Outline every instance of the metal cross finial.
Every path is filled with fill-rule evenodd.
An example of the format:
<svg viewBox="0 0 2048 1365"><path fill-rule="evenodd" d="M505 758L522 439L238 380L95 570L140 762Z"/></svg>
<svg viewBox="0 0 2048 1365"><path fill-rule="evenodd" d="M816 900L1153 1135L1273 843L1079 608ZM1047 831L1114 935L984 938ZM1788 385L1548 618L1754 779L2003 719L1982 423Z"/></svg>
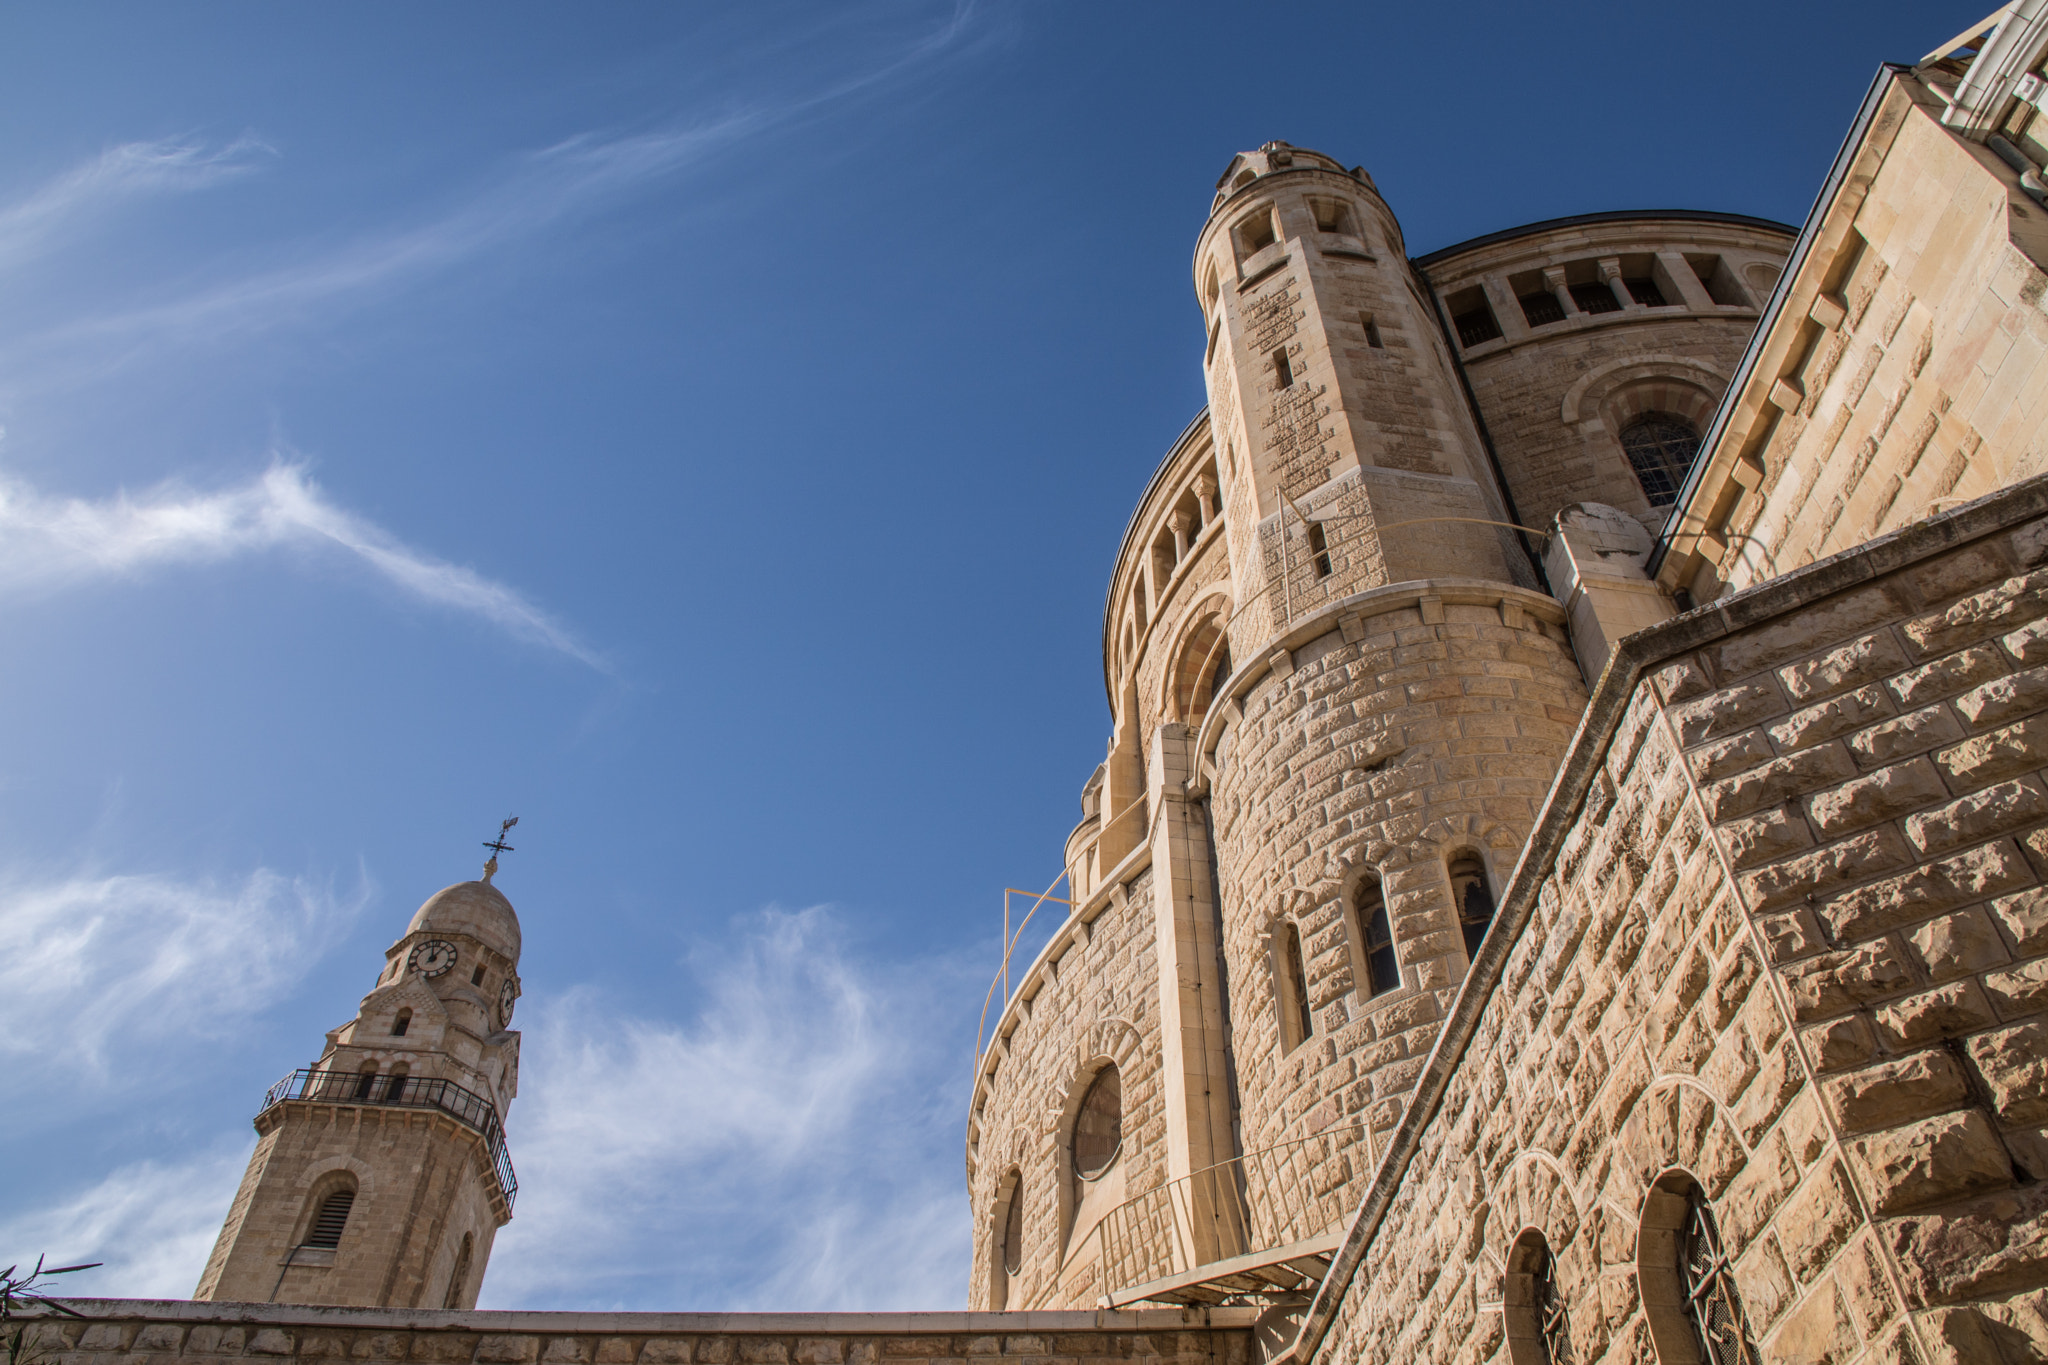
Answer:
<svg viewBox="0 0 2048 1365"><path fill-rule="evenodd" d="M505 841L505 836L519 821L519 817L513 816L503 821L497 838L492 841L486 841L483 846L494 851L485 866L482 879L488 885L498 868L498 853L517 851Z"/></svg>

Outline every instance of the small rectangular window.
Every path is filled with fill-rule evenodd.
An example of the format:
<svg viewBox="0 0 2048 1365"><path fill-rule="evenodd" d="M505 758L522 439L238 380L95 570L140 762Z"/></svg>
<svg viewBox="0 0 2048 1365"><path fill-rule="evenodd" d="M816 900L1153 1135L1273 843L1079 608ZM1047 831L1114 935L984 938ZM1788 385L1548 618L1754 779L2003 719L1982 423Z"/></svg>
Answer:
<svg viewBox="0 0 2048 1365"><path fill-rule="evenodd" d="M1278 235L1272 208L1268 205L1239 222L1234 230L1238 261L1241 265L1248 258L1276 242Z"/></svg>
<svg viewBox="0 0 2048 1365"><path fill-rule="evenodd" d="M1518 302L1529 325L1535 327L1562 322L1566 319L1563 308L1553 294L1540 291L1519 296Z"/></svg>
<svg viewBox="0 0 2048 1365"><path fill-rule="evenodd" d="M1383 342L1373 314L1369 313L1363 313L1361 319L1368 346L1374 349L1383 349Z"/></svg>
<svg viewBox="0 0 2048 1365"><path fill-rule="evenodd" d="M1289 357L1283 348L1272 353L1273 366L1276 386L1281 389L1291 388L1294 382L1294 374Z"/></svg>
<svg viewBox="0 0 2048 1365"><path fill-rule="evenodd" d="M1723 258L1716 255L1689 255L1684 258L1715 304L1723 306L1746 306L1751 302Z"/></svg>
<svg viewBox="0 0 2048 1365"><path fill-rule="evenodd" d="M1210 328L1205 356L1205 365L1213 363L1218 341L1220 337L1221 320L1220 314Z"/></svg>

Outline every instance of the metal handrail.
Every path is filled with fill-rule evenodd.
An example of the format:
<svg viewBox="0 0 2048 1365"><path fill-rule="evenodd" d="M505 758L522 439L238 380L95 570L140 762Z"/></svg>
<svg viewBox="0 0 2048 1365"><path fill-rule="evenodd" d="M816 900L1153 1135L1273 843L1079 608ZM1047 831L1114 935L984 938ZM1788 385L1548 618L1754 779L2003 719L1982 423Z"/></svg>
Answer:
<svg viewBox="0 0 2048 1365"><path fill-rule="evenodd" d="M478 1132L486 1141L509 1211L518 1187L496 1106L487 1098L445 1079L310 1068L299 1068L269 1088L262 1107L264 1111L283 1101L296 1100L324 1103L436 1109Z"/></svg>
<svg viewBox="0 0 2048 1365"><path fill-rule="evenodd" d="M1371 1175L1376 1156L1372 1132L1364 1122L1333 1125L1308 1136L1262 1148L1181 1176L1125 1201L1103 1215L1066 1259L1063 1266L1088 1266L1090 1243L1097 1248L1092 1273L1104 1295L1196 1269L1201 1265L1307 1240L1341 1226L1357 1202L1345 1191ZM1364 1162L1348 1161L1346 1146L1362 1148ZM1346 1160L1351 1168L1337 1180L1326 1178ZM1301 1150L1324 1142L1330 1145L1313 1155Z"/></svg>

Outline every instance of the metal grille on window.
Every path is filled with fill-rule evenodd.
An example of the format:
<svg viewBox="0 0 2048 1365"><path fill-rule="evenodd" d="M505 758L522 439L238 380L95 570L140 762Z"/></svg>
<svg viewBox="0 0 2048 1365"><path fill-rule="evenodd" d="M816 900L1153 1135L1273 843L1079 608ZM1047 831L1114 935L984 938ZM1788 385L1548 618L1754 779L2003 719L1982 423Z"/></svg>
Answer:
<svg viewBox="0 0 2048 1365"><path fill-rule="evenodd" d="M1599 314L1621 310L1622 306L1609 285L1604 282L1568 285L1569 291L1575 303L1581 311L1587 314Z"/></svg>
<svg viewBox="0 0 2048 1365"><path fill-rule="evenodd" d="M1686 1296L1684 1309L1695 1334L1704 1365L1758 1365L1760 1358L1748 1335L1733 1275L1712 1215L1698 1188L1688 1194L1686 1221L1683 1233L1680 1267Z"/></svg>
<svg viewBox="0 0 2048 1365"><path fill-rule="evenodd" d="M1624 283L1632 298L1639 304L1649 307L1667 307L1667 302L1654 278L1645 278L1626 279Z"/></svg>
<svg viewBox="0 0 2048 1365"><path fill-rule="evenodd" d="M1502 332L1491 311L1481 308L1453 316L1453 325L1463 345L1469 347L1502 337Z"/></svg>
<svg viewBox="0 0 2048 1365"><path fill-rule="evenodd" d="M1635 473L1651 506L1659 507L1673 504L1699 450L1700 434L1690 423L1672 413L1653 412L1642 415L1628 424L1621 432L1622 443Z"/></svg>
<svg viewBox="0 0 2048 1365"><path fill-rule="evenodd" d="M1565 320L1564 310L1554 295L1546 292L1539 292L1518 297L1518 301L1529 325L1533 327L1561 322Z"/></svg>
<svg viewBox="0 0 2048 1365"><path fill-rule="evenodd" d="M355 1194L354 1189L345 1189L326 1196L303 1245L312 1248L332 1249L337 1247L351 1210Z"/></svg>
<svg viewBox="0 0 2048 1365"><path fill-rule="evenodd" d="M1532 1274L1534 1304L1546 1359L1549 1365L1572 1365L1573 1360L1567 1312L1556 1283L1555 1262L1546 1244L1537 1248L1537 1260Z"/></svg>

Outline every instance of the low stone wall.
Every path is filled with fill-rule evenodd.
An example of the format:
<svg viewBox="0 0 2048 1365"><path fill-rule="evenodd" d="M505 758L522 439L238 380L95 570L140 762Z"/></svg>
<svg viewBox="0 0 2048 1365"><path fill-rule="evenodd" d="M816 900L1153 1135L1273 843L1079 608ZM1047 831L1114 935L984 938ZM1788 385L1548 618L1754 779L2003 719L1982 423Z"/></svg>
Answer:
<svg viewBox="0 0 2048 1365"><path fill-rule="evenodd" d="M1629 638L1606 679L1400 1129L1295 1352L1329 1362L1536 1359L1537 1239L1546 1245L1580 1365L1689 1358L1676 1248L1681 1186L1697 1187L1717 1218L1752 1339L1771 1362L2038 1360L2048 1345L2048 820L2048 479L2037 480Z"/></svg>
<svg viewBox="0 0 2048 1365"><path fill-rule="evenodd" d="M430 1362L434 1365L946 1365L971 1361L1023 1365L1246 1365L1252 1356L1252 1310L1110 1312L718 1314L426 1311L141 1300L69 1300L87 1319L44 1318L39 1325L48 1365L212 1365L216 1362L347 1361L370 1365Z"/></svg>

